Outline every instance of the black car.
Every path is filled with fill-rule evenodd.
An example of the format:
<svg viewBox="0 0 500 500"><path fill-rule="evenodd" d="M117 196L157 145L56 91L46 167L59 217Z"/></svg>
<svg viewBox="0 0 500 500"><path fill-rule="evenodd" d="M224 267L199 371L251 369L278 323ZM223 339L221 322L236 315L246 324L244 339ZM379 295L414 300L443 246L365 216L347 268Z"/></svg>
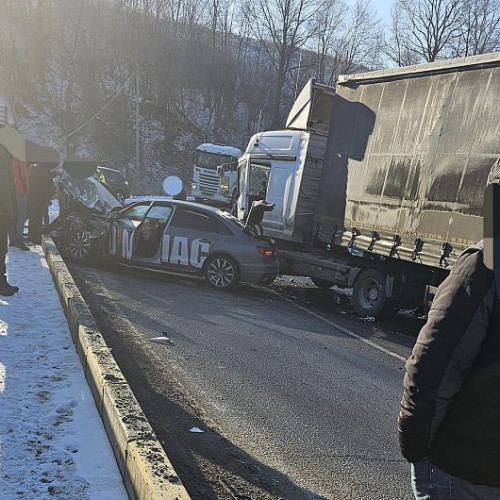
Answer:
<svg viewBox="0 0 500 500"><path fill-rule="evenodd" d="M101 166L97 166L96 177L110 189L119 201L123 204L124 200L130 197L130 190L128 181L124 177L122 173L118 170L107 167Z"/></svg>

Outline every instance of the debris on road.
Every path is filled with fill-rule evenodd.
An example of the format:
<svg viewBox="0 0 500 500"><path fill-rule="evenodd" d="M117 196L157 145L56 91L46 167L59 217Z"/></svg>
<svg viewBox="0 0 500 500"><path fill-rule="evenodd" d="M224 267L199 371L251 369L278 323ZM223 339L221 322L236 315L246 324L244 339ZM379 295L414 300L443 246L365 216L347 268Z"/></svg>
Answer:
<svg viewBox="0 0 500 500"><path fill-rule="evenodd" d="M169 337L165 337L163 336L161 337L156 337L151 339L151 342L155 342L161 344L165 344L174 345L174 343Z"/></svg>

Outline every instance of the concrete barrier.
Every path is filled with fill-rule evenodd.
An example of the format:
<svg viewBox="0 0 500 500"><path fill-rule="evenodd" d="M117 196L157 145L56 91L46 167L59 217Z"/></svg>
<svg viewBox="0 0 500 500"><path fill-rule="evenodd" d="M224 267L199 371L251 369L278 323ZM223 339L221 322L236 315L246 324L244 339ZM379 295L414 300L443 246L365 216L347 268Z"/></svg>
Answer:
<svg viewBox="0 0 500 500"><path fill-rule="evenodd" d="M114 359L68 269L51 238L44 236L42 242L45 255L65 312L72 337L80 357L89 386L92 392L106 430L126 487L131 500L190 500L190 497L171 464L141 408Z"/></svg>

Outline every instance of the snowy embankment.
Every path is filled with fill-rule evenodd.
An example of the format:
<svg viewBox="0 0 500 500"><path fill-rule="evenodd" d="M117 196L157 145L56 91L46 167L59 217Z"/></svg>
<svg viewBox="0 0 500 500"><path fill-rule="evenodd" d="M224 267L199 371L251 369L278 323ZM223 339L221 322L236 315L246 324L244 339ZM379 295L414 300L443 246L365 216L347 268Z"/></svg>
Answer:
<svg viewBox="0 0 500 500"><path fill-rule="evenodd" d="M128 498L101 420L83 373L79 358L75 350L64 314L41 248L37 245L28 252L17 250L9 251L8 262L9 280L20 287L20 291L12 297L0 297L0 499L13 500L19 498L45 500L56 498L60 500L124 500Z"/></svg>

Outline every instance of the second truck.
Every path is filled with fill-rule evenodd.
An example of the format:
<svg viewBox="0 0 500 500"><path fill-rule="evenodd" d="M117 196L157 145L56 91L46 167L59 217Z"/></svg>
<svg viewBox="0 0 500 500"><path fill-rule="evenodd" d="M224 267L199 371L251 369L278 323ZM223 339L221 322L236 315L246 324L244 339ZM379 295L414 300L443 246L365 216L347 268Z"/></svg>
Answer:
<svg viewBox="0 0 500 500"><path fill-rule="evenodd" d="M203 143L197 147L194 156L193 178L191 188L191 195L198 201L206 201L228 206L232 206L235 200L237 191L236 179L237 177L236 171L238 159L242 153L240 149L230 146L208 143ZM225 173L221 177L217 169L219 166L223 168Z"/></svg>

